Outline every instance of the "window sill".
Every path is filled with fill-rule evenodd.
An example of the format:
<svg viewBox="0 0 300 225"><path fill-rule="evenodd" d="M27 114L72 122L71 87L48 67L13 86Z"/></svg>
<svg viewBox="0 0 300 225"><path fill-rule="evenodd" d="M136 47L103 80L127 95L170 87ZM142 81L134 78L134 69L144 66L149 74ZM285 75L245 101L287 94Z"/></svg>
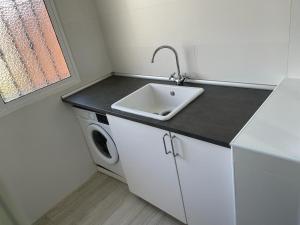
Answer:
<svg viewBox="0 0 300 225"><path fill-rule="evenodd" d="M80 77L75 75L71 77L52 85L36 91L20 98L12 101L8 103L1 102L0 105L0 118L21 109L22 108L33 104L53 95L57 94L71 88L80 83Z"/></svg>

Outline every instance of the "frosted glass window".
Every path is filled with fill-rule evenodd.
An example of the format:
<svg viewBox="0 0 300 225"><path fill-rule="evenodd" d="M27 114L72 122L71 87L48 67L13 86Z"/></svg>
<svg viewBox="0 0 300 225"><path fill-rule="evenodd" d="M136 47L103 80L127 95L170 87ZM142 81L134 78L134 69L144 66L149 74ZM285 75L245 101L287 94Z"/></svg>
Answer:
<svg viewBox="0 0 300 225"><path fill-rule="evenodd" d="M57 38L44 2L41 0L0 0L0 93L3 100L6 103L13 100L42 88L58 82L71 76Z"/></svg>

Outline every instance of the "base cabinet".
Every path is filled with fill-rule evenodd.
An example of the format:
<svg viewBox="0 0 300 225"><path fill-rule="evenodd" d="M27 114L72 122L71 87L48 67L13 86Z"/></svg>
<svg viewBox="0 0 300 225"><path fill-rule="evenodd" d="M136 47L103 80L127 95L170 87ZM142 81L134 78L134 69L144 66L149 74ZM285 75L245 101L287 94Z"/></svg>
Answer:
<svg viewBox="0 0 300 225"><path fill-rule="evenodd" d="M130 191L168 213L184 223L191 225L235 225L235 213L233 171L232 153L230 149L225 148L160 129L112 116L108 115L110 126L119 152L120 158Z"/></svg>
<svg viewBox="0 0 300 225"><path fill-rule="evenodd" d="M218 146L205 142L177 134L172 134L173 143L181 188L185 206L187 219L189 225L234 225L235 223L234 185L232 153L230 149Z"/></svg>
<svg viewBox="0 0 300 225"><path fill-rule="evenodd" d="M175 161L173 155L170 140L167 136L170 133L163 130L127 120L112 116L108 116L109 123L117 146L125 175L130 191L140 197L151 203L186 224L186 219L179 184ZM163 145L165 140L166 147Z"/></svg>

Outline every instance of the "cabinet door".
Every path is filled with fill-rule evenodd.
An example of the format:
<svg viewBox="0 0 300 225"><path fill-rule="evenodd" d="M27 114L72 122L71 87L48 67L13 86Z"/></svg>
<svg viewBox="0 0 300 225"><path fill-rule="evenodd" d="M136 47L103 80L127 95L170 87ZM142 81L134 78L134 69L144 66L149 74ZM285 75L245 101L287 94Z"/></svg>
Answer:
<svg viewBox="0 0 300 225"><path fill-rule="evenodd" d="M176 159L177 167L182 190L184 204L186 211L187 221L189 225L235 225L235 219L234 188L233 170L232 153L230 149L214 145L209 143L172 133L173 141L174 153L177 154Z"/></svg>
<svg viewBox="0 0 300 225"><path fill-rule="evenodd" d="M169 136L164 135L169 135L169 132L149 126L127 120L112 116L108 116L110 127L119 152L120 158L128 185L131 192L137 195L183 222L186 223L186 221L179 184L175 161L172 153L172 149ZM164 148L163 137L165 136L166 148ZM165 151L169 152L167 155Z"/></svg>

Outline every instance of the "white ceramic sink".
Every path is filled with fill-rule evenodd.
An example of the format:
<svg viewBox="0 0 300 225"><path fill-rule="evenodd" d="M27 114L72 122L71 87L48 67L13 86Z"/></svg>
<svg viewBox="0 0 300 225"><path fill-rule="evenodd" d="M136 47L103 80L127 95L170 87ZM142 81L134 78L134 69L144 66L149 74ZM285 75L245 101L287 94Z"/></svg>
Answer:
<svg viewBox="0 0 300 225"><path fill-rule="evenodd" d="M168 120L174 116L196 98L204 92L204 88L187 87L167 85L160 84L150 83L125 97L112 105L111 107L118 110L142 116L148 117L159 120Z"/></svg>

